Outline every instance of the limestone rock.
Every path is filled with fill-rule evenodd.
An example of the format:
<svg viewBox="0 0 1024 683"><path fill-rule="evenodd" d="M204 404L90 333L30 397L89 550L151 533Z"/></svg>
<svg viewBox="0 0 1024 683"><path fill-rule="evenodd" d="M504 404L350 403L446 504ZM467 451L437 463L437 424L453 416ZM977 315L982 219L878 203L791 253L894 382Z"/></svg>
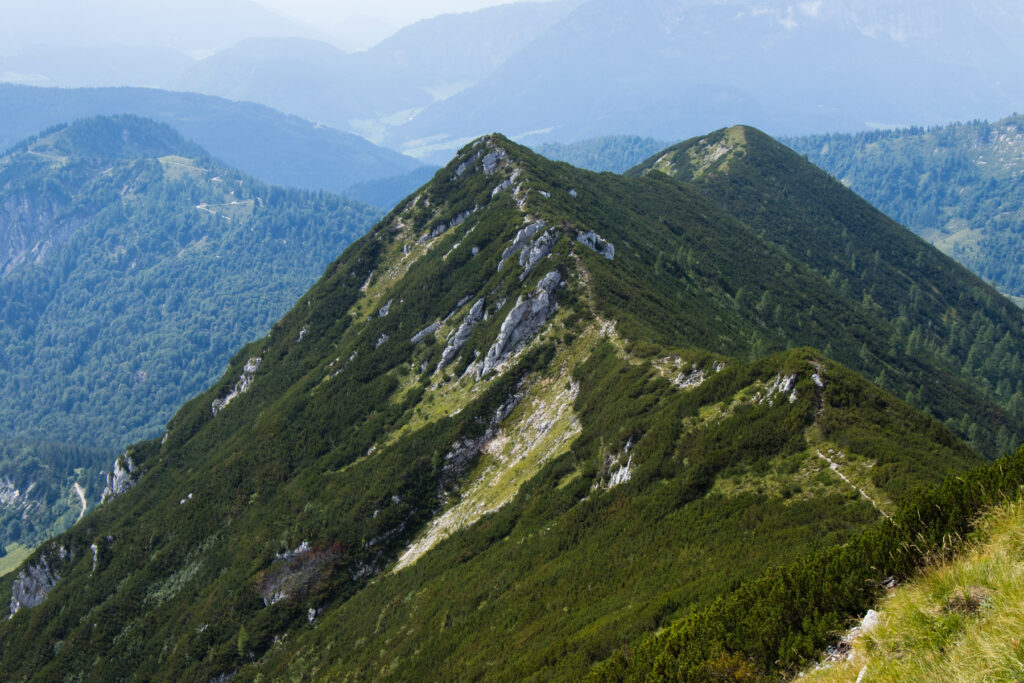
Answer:
<svg viewBox="0 0 1024 683"><path fill-rule="evenodd" d="M481 377L498 367L523 346L535 335L557 307L553 297L554 290L563 284L562 275L555 269L549 273L539 282L533 295L526 297L520 296L515 305L502 324L497 338L487 353L480 371Z"/></svg>
<svg viewBox="0 0 1024 683"><path fill-rule="evenodd" d="M577 236L577 242L586 246L603 256L610 261L614 258L614 247L612 243L604 239L592 230Z"/></svg>
<svg viewBox="0 0 1024 683"><path fill-rule="evenodd" d="M215 399L211 404L211 409L214 417L230 403L230 402L249 389L260 366L262 361L262 357L252 357L247 362L243 369L243 371L231 392L223 398Z"/></svg>
<svg viewBox="0 0 1024 683"><path fill-rule="evenodd" d="M57 584L61 577L55 564L70 561L71 553L62 545L55 555L47 559L46 555L41 556L37 563L24 567L19 573L12 586L12 594L10 604L10 613L11 617L22 608L29 608L37 606L43 602L52 588Z"/></svg>
<svg viewBox="0 0 1024 683"><path fill-rule="evenodd" d="M434 322L412 336L410 340L413 344L417 344L423 341L426 337L435 333L440 327L440 323Z"/></svg>
<svg viewBox="0 0 1024 683"><path fill-rule="evenodd" d="M137 466L129 455L125 452L115 460L113 471L108 473L106 486L101 497L101 504L109 499L128 491L135 485L137 478Z"/></svg>
<svg viewBox="0 0 1024 683"><path fill-rule="evenodd" d="M471 210L466 210L459 213L449 222L440 224L434 228L428 233L422 237L419 241L421 243L434 239L450 229L457 227L466 221L471 215L477 211L479 207L475 207Z"/></svg>
<svg viewBox="0 0 1024 683"><path fill-rule="evenodd" d="M507 158L507 152L502 148L498 147L484 156L481 163L483 171L486 175L490 175L494 173L499 166L499 164Z"/></svg>
<svg viewBox="0 0 1024 683"><path fill-rule="evenodd" d="M549 255L553 247L557 237L550 231L545 231L542 235L525 247L520 253L519 258L519 262L523 269L519 277L520 281L524 281L539 261Z"/></svg>
<svg viewBox="0 0 1024 683"><path fill-rule="evenodd" d="M439 371L453 360L472 332L475 326L482 320L484 312L484 299L480 298L474 304L442 353L442 356L435 371Z"/></svg>
<svg viewBox="0 0 1024 683"><path fill-rule="evenodd" d="M541 219L525 227L518 231L511 245L505 249L500 260L498 270L500 272L507 260L512 256L523 249L528 242L539 232L547 227L547 222Z"/></svg>

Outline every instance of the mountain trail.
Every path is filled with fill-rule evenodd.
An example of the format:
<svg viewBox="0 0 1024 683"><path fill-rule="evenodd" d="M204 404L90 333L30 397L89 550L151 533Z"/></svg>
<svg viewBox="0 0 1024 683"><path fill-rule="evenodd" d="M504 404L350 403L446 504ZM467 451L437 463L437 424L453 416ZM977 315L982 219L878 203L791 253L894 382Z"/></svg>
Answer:
<svg viewBox="0 0 1024 683"><path fill-rule="evenodd" d="M874 499L869 496L864 490L855 484L845 475L839 469L839 465L825 454L819 449L815 449L818 457L824 460L829 464L829 468L834 472L845 482L859 492L861 496L868 500L877 511L888 519L889 516L877 503Z"/></svg>

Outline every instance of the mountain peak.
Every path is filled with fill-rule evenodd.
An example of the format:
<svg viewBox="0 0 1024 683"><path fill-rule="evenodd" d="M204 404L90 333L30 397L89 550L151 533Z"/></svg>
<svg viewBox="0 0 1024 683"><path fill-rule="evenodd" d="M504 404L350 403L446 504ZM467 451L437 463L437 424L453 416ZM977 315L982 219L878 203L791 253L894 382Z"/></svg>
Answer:
<svg viewBox="0 0 1024 683"><path fill-rule="evenodd" d="M670 147L638 167L643 174L658 171L687 182L696 180L718 173L728 173L731 161L746 155L750 137L764 134L751 127L740 125L735 125Z"/></svg>
<svg viewBox="0 0 1024 683"><path fill-rule="evenodd" d="M182 138L180 134L168 125L134 115L112 115L81 119L69 124L58 125L14 147L12 153L21 151L54 161L68 158L106 160L130 160L168 156L181 156L194 158L207 157L207 153L199 146Z"/></svg>

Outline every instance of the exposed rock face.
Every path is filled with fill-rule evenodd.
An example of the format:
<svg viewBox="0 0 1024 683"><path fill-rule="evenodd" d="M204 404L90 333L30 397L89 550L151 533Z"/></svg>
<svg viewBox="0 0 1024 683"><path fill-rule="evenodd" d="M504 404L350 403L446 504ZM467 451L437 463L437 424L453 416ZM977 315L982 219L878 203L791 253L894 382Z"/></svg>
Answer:
<svg viewBox="0 0 1024 683"><path fill-rule="evenodd" d="M484 174L491 175L496 171L502 161L507 159L507 152L502 148L498 147L484 156L481 163Z"/></svg>
<svg viewBox="0 0 1024 683"><path fill-rule="evenodd" d="M500 260L498 270L500 272L507 260L512 256L523 249L529 240L533 238L536 234L547 227L547 222L541 219L525 227L518 231L511 245L505 249Z"/></svg>
<svg viewBox="0 0 1024 683"><path fill-rule="evenodd" d="M48 561L45 556L41 556L38 563L24 567L12 585L12 595L10 603L10 614L11 618L19 609L35 607L43 602L52 588L57 584L61 577L56 567L51 566L52 559ZM62 561L69 561L70 553L62 545L57 554L56 559Z"/></svg>
<svg viewBox="0 0 1024 683"><path fill-rule="evenodd" d="M434 322L412 336L410 340L413 344L417 344L424 340L428 336L437 332L440 327L440 323Z"/></svg>
<svg viewBox="0 0 1024 683"><path fill-rule="evenodd" d="M797 381L796 375L785 376L780 374L773 379L764 390L755 394L751 401L752 403L761 404L767 402L769 406L774 406L775 401L779 394L788 394L788 401L791 403L796 400L796 393L795 388Z"/></svg>
<svg viewBox="0 0 1024 683"><path fill-rule="evenodd" d="M614 258L614 247L612 243L602 238L596 233L592 231L588 231L577 236L577 242L586 246L603 256L610 261Z"/></svg>
<svg viewBox="0 0 1024 683"><path fill-rule="evenodd" d="M469 337L475 327L483 317L484 311L484 299L482 298L476 301L455 333L444 350L435 372L441 370L455 358L461 348Z"/></svg>
<svg viewBox="0 0 1024 683"><path fill-rule="evenodd" d="M215 399L211 404L212 413L215 417L222 410L235 398L245 392L249 389L262 361L262 357L253 357L248 360L238 381L230 393L226 396L220 399Z"/></svg>
<svg viewBox="0 0 1024 683"><path fill-rule="evenodd" d="M520 175L519 169L515 169L509 178L503 181L492 190L491 196L493 197L510 188L515 184Z"/></svg>
<svg viewBox="0 0 1024 683"><path fill-rule="evenodd" d="M525 298L520 296L515 305L503 322L496 340L487 353L480 371L480 376L485 375L503 363L532 338L557 307L553 297L553 291L564 283L559 271L555 270L546 275L538 284L534 294Z"/></svg>
<svg viewBox="0 0 1024 683"><path fill-rule="evenodd" d="M632 451L634 443L631 437L625 445L621 453L608 455L604 461L601 474L592 487L592 491L599 488L610 489L630 481L633 472Z"/></svg>
<svg viewBox="0 0 1024 683"><path fill-rule="evenodd" d="M20 502L21 492L9 478L5 477L0 480L0 506L7 507L14 507Z"/></svg>
<svg viewBox="0 0 1024 683"><path fill-rule="evenodd" d="M545 231L542 235L532 242L527 245L520 253L519 258L519 263L524 268L519 277L520 281L525 280L539 261L549 255L556 241L556 235L549 231Z"/></svg>
<svg viewBox="0 0 1024 683"><path fill-rule="evenodd" d="M480 157L482 155L482 151L478 151L468 159L464 161L456 168L453 180L460 178Z"/></svg>
<svg viewBox="0 0 1024 683"><path fill-rule="evenodd" d="M113 472L107 474L107 483L101 497L101 504L107 500L123 493L133 487L136 482L136 476L137 466L126 452L115 460Z"/></svg>
<svg viewBox="0 0 1024 683"><path fill-rule="evenodd" d="M477 206L472 210L467 210L459 213L449 222L440 224L434 228L419 241L422 243L435 238L451 229L457 227L466 221L474 212L478 210Z"/></svg>
<svg viewBox="0 0 1024 683"><path fill-rule="evenodd" d="M320 578L323 568L336 558L340 553L339 547L312 547L305 541L298 548L278 555L272 565L262 575L256 585L266 607L282 601L301 601Z"/></svg>
<svg viewBox="0 0 1024 683"><path fill-rule="evenodd" d="M393 299L389 299L386 304L379 309L377 315L382 318L387 316L390 311L391 306L393 302Z"/></svg>

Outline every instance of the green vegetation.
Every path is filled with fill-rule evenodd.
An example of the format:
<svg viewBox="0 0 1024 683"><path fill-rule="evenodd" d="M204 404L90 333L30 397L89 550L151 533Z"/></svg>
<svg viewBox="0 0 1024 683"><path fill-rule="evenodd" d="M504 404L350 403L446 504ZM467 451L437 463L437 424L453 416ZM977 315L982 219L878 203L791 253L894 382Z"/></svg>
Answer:
<svg viewBox="0 0 1024 683"><path fill-rule="evenodd" d="M98 463L109 469L114 454L106 449L93 449L43 441L14 441L0 444L0 548L19 541L28 549L63 531L76 521L82 513L82 500L75 488L76 483L90 506L98 502L105 483L105 475Z"/></svg>
<svg viewBox="0 0 1024 683"><path fill-rule="evenodd" d="M548 143L537 145L534 151L550 159L567 162L577 167L593 171L606 171L621 173L631 168L646 158L667 147L670 143L638 136L606 136L566 144L560 143Z"/></svg>
<svg viewBox="0 0 1024 683"><path fill-rule="evenodd" d="M89 505L97 503L103 486L100 468L109 470L116 451L132 441L156 435L180 404L212 381L238 346L264 333L346 244L363 233L376 216L371 208L331 196L274 188L222 167L166 126L132 117L90 119L55 128L16 146L0 160L0 330L0 427L6 444L0 444L0 474L36 502L17 526L11 524L26 508L0 508L0 543L22 540L31 545L63 529L77 518L78 500L69 487L75 480L87 489ZM79 480L72 470L81 466L86 474Z"/></svg>
<svg viewBox="0 0 1024 683"><path fill-rule="evenodd" d="M14 543L0 549L0 577L16 570L32 553L32 548L21 545L22 544Z"/></svg>
<svg viewBox="0 0 1024 683"><path fill-rule="evenodd" d="M888 218L791 151L751 128L735 127L687 141L655 156L628 174L659 176L666 171L745 222L761 239L782 251L792 263L776 267L777 281L737 283L741 303L758 311L767 330L758 333L765 348L777 348L770 331L777 326L787 330L791 340L816 346L921 409L927 409L982 452L994 457L1015 447L1024 432L1018 425L1024 424L1024 384L1017 386L1024 358L1019 310L994 290ZM979 420L969 405L977 400L997 404L1005 417ZM818 301L797 298L805 287L827 288L828 296ZM845 320L843 329L829 328L814 316ZM725 270L718 259L708 258L706 268ZM806 280L792 262L797 262L815 275ZM770 256L750 257L752 262L768 266ZM954 382L964 389L955 396L949 390ZM699 263L701 250L684 257ZM788 332L795 323L800 333Z"/></svg>
<svg viewBox="0 0 1024 683"><path fill-rule="evenodd" d="M783 568L773 569L719 600L706 610L696 611L637 646L624 649L594 672L590 680L623 680L652 676L662 680L704 680L725 676L725 680L773 680L815 660L826 643L835 639L854 614L863 613L880 594L887 578L908 579L930 561L960 549L984 508L1017 497L1024 482L1024 449L995 463L946 480L944 484L909 495L894 515L872 527L850 543L820 553ZM902 641L903 646L939 649L967 626L964 613L928 616L917 611L909 616L908 631L890 622L897 639L923 633L922 642ZM905 670L898 655L888 661L890 673L866 680L961 680L943 668L946 662L914 672L917 664L912 655ZM932 590L938 585L948 605L959 582L978 577L944 574L931 582ZM966 605L973 598L961 593L959 600ZM902 655L911 654L895 643L895 649Z"/></svg>
<svg viewBox="0 0 1024 683"><path fill-rule="evenodd" d="M809 683L855 681L864 669L863 681L974 681L1019 680L1024 673L1021 645L1024 597L1020 580L1024 550L1024 504L1019 498L986 511L975 527L969 544L952 560L926 563L920 573L885 597L877 608L882 611L879 626L853 639L849 658L809 673L803 680Z"/></svg>
<svg viewBox="0 0 1024 683"><path fill-rule="evenodd" d="M574 679L617 654L604 671L640 671L659 656L661 641L647 641L772 569L774 578L796 557L826 557L843 543L900 545L877 525L887 512L925 534L944 533L946 517L934 513L911 489L984 462L942 422L965 416L989 454L998 440L982 434L1024 432L1000 395L974 388L980 380L920 345L890 344L899 332L886 307L912 309L908 280L952 318L989 320L1015 355L1024 315L926 244L908 256L898 228L790 153L751 130L723 134L776 160L762 169L772 177L790 173L819 191L805 208L893 243L872 265L878 305L860 296L866 282L840 286L745 213L748 205L657 172L629 179L549 162L497 135L478 140L342 255L266 336L239 349L221 378L178 410L163 437L128 448L138 483L32 553L61 576L45 600L0 623L0 677L60 679L84 672L97 679L206 680L236 671L238 681L302 679ZM810 638L787 622L758 640L757 667L780 650L773 638L795 633L801 663L833 627L875 594L856 580L839 605L809 616ZM754 197L770 183L734 156L683 155L706 178L742 171ZM791 196L774 209L808 245L819 222L797 221L799 201ZM513 332L522 333L521 348L485 374L481 372ZM857 371L884 372L899 398L863 378Z"/></svg>
<svg viewBox="0 0 1024 683"><path fill-rule="evenodd" d="M1024 273L1018 257L1021 249L1020 233L1024 227L1024 187L1020 182L1024 144L1024 116L1014 116L992 123L981 121L923 129L919 127L854 134L819 135L785 140L788 145L841 180L872 203L1011 296L1024 297Z"/></svg>

